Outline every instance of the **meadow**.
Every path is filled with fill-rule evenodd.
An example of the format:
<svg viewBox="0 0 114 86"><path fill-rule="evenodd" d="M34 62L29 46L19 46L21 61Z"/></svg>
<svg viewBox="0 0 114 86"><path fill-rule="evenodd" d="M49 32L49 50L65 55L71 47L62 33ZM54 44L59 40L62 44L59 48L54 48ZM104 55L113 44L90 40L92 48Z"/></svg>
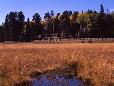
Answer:
<svg viewBox="0 0 114 86"><path fill-rule="evenodd" d="M59 68L63 68L65 65L73 63L78 64L78 66L76 70L77 74L77 77L81 77L84 80L88 79L91 80L94 85L95 86L113 86L114 80L114 43L83 43L85 44L79 43L74 43L45 43L44 44L40 43L26 43L6 44L0 44L0 86L14 86L12 85L16 82L20 82L20 81L29 79L29 75L34 72L42 72L42 73L48 70L54 70Z"/></svg>

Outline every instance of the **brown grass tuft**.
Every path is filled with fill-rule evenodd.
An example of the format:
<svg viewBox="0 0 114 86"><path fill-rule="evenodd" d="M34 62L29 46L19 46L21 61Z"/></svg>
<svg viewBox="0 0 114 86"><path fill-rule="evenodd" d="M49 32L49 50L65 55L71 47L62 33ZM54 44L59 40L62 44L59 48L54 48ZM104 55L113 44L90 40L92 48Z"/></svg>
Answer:
<svg viewBox="0 0 114 86"><path fill-rule="evenodd" d="M29 75L34 71L43 72L47 70L53 70L60 67L63 67L68 64L74 62L78 63L78 70L77 68L75 69L79 71L78 72L78 77L82 77L83 80L91 79L95 86L106 86L112 83L114 83L114 77L112 77L112 72L114 69L114 43L109 43L103 44L98 43L94 44L86 44L68 43L50 44L43 44L25 43L21 43L19 44L0 44L0 86L8 86L14 84L14 83L22 80L29 79L28 76Z"/></svg>

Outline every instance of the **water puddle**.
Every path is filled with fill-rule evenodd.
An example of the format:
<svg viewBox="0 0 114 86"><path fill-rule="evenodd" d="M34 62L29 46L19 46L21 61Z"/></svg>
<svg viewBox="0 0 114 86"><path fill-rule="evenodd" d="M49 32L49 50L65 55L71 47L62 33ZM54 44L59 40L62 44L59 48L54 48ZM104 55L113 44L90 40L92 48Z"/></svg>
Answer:
<svg viewBox="0 0 114 86"><path fill-rule="evenodd" d="M33 85L31 86L85 86L83 82L83 81L80 80L75 77L71 77L62 75L54 74L45 74L47 75L42 75L38 77L33 79L32 83Z"/></svg>

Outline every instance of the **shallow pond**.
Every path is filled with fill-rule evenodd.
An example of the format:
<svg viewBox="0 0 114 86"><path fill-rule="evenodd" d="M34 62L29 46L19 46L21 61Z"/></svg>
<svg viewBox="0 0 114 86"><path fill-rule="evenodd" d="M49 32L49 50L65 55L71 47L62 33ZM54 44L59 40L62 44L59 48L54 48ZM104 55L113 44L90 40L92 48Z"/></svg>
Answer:
<svg viewBox="0 0 114 86"><path fill-rule="evenodd" d="M71 78L72 77L68 78L69 77L60 76L56 74L49 74L45 75L42 75L36 78L34 78L32 82L33 86L85 86L83 82L83 81L80 80L75 77L73 77Z"/></svg>

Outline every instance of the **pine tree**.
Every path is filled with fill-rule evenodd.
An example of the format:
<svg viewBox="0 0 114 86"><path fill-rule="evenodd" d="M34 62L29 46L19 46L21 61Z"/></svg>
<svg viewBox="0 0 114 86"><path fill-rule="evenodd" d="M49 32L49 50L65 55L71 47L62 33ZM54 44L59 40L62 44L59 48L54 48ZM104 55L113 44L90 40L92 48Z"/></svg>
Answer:
<svg viewBox="0 0 114 86"><path fill-rule="evenodd" d="M102 3L100 6L100 13L103 14L104 14L104 7Z"/></svg>

